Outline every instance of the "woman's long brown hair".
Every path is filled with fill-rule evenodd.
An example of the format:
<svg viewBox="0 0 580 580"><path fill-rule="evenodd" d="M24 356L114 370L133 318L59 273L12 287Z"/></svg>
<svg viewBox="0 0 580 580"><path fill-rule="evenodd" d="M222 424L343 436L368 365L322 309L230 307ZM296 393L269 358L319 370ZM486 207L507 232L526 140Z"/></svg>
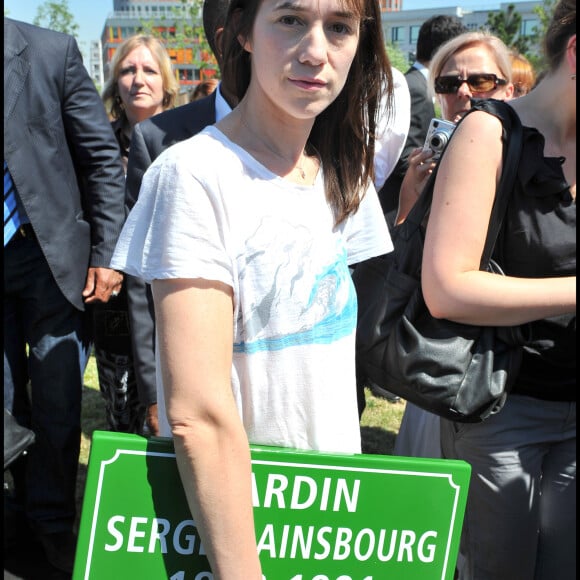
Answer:
<svg viewBox="0 0 580 580"><path fill-rule="evenodd" d="M334 211L337 225L357 210L363 195L374 176L375 131L381 108L381 100L385 95L388 114L392 114L393 90L391 67L384 43L380 9L378 0L343 0L345 7L360 16L360 29L359 44L344 87L334 102L317 117L309 138L309 143L316 148L321 157L327 198ZM251 76L250 54L243 49L237 38L249 38L262 0L231 0L223 37L223 49L222 81L226 90L242 99L249 85Z"/></svg>

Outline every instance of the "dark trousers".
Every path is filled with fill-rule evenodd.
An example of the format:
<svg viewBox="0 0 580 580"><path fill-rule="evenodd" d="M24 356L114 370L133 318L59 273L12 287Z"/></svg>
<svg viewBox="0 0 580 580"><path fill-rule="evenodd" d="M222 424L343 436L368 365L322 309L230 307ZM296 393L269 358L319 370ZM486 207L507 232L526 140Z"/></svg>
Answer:
<svg viewBox="0 0 580 580"><path fill-rule="evenodd" d="M94 351L98 374L100 390L104 400L109 430L144 435L146 407L140 400L136 380L135 366L133 360L131 334L127 301L127 291L124 283L119 295L111 298L106 304L96 303L90 306L89 310L92 314L93 326Z"/></svg>
<svg viewBox="0 0 580 580"><path fill-rule="evenodd" d="M4 249L4 404L21 424L35 431L36 440L26 456L15 462L11 467L17 499L22 503L30 523L41 533L72 531L76 513L75 498L76 480L80 446L83 375L88 343L86 339L84 313L73 307L63 295L56 284L40 248L33 236L21 237L17 235Z"/></svg>

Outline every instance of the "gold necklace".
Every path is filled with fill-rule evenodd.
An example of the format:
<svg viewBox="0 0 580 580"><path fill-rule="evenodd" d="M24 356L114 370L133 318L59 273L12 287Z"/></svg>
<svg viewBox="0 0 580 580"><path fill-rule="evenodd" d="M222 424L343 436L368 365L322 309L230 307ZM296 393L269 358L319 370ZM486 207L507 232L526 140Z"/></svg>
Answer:
<svg viewBox="0 0 580 580"><path fill-rule="evenodd" d="M245 121L242 113L240 111L240 119L243 126L256 138L272 153L277 157L287 163L290 161L287 158L283 156L277 151L261 136L252 129ZM292 170L297 170L299 173L302 180L306 180L306 172L301 164L296 162ZM306 152L304 148L301 154L301 158L307 158Z"/></svg>

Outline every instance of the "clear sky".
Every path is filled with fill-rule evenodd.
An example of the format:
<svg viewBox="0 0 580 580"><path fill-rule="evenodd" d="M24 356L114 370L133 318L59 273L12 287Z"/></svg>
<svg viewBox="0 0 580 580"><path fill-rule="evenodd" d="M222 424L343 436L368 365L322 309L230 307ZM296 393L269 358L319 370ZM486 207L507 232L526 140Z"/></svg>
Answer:
<svg viewBox="0 0 580 580"><path fill-rule="evenodd" d="M80 47L86 59L88 54L90 41L99 39L101 35L107 15L113 11L113 0L68 0L69 8L79 26L79 33L78 38ZM496 0L403 0L403 9L411 9L434 8L454 6L460 6L467 9L491 9L498 8L501 2ZM39 6L44 3L44 0L4 0L4 9L8 16L15 19L31 23L35 17ZM517 4L520 0L510 0Z"/></svg>

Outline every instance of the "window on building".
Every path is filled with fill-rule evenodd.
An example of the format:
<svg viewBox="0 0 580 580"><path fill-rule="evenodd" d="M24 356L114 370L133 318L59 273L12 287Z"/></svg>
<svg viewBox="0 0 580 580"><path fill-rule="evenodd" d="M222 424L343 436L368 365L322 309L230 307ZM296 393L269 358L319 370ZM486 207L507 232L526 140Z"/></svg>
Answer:
<svg viewBox="0 0 580 580"><path fill-rule="evenodd" d="M192 81L194 78L193 71L190 69L179 69L179 79L182 81Z"/></svg>
<svg viewBox="0 0 580 580"><path fill-rule="evenodd" d="M539 26L539 21L536 19L530 19L526 20L522 20L520 34L525 37L529 37L534 35L537 31Z"/></svg>
<svg viewBox="0 0 580 580"><path fill-rule="evenodd" d="M417 43L420 29L420 26L416 25L412 25L411 27L410 25L409 39L410 43L414 45Z"/></svg>
<svg viewBox="0 0 580 580"><path fill-rule="evenodd" d="M404 27L395 27L391 28L391 42L396 43L404 41L405 34L404 33Z"/></svg>

